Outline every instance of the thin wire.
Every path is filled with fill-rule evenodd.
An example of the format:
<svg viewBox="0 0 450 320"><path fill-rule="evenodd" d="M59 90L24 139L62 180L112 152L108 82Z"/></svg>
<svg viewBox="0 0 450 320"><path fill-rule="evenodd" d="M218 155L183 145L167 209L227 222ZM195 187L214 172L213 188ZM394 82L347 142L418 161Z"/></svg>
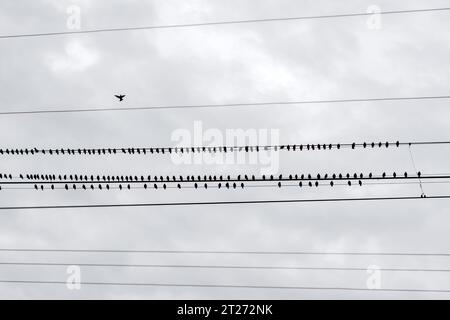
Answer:
<svg viewBox="0 0 450 320"><path fill-rule="evenodd" d="M381 182L383 183L372 182L364 183L364 186L379 185L415 185L419 183L413 181L411 182ZM281 188L276 184L265 184L251 185L245 184L245 188ZM196 188L193 186L185 186L181 185L180 188L176 186L167 185L166 188L169 189L204 189L204 187L200 185ZM2 186L1 190L36 190L35 187L4 187ZM450 181L423 181L422 184L449 184ZM146 188L142 186L130 186L130 190L135 189L154 190L156 189L150 187ZM71 189L67 190L63 187L58 187L56 186L53 190L73 191L77 190L84 191L88 191L83 189ZM212 185L208 184L208 189L218 189L229 190L222 185L220 189L217 185ZM299 188L299 184L282 184L281 187L286 187ZM333 187L339 186L348 187L348 183L335 183ZM113 190L129 190L128 187L120 189L119 187L111 186L110 189ZM318 187L330 187L329 184L318 183ZM101 191L108 191L108 189L101 189ZM90 191L92 191L89 183L88 185ZM309 188L309 186L307 185L302 188ZM99 190L98 187L92 190ZM44 188L45 191L50 189ZM92 185L96 187L96 183ZM315 185L312 186L316 187Z"/></svg>
<svg viewBox="0 0 450 320"><path fill-rule="evenodd" d="M412 152L411 147L411 145L409 145L409 152L412 164L415 172L418 173L418 171L415 162ZM424 191L422 183L422 179L419 177L419 179L418 179L421 192L422 197L423 196L426 196Z"/></svg>
<svg viewBox="0 0 450 320"><path fill-rule="evenodd" d="M112 155L121 154L144 155L148 154L197 153L215 153L238 152L257 152L270 150L299 151L305 151L326 150L346 148L359 148L370 149L393 146L395 147L417 145L439 145L450 144L450 141L433 141L411 142L398 142L345 143L311 144L275 145L262 145L230 146L202 146L180 147L125 147L113 148L109 147L95 148L57 148L53 149L21 148L12 148L0 149L0 155L15 155L28 156L41 154L48 155Z"/></svg>
<svg viewBox="0 0 450 320"><path fill-rule="evenodd" d="M65 109L27 111L8 111L0 112L0 115L15 115L38 114L67 113L94 112L119 111L131 111L154 110L181 109L202 108L217 108L240 107L262 106L285 105L317 104L334 103L372 102L383 101L400 101L423 100L446 99L450 99L450 95L444 95L440 96L429 96L407 97L398 97L355 99L320 100L289 101L267 102L244 103L224 104L185 105L160 106L138 107L103 108Z"/></svg>
<svg viewBox="0 0 450 320"><path fill-rule="evenodd" d="M143 254L214 254L247 255L306 255L345 256L389 256L412 257L450 257L450 253L442 253L406 252L336 252L314 251L237 251L233 250L229 251L219 250L150 250L102 249L55 249L21 248L0 248L0 252L17 252L52 253L120 253Z"/></svg>
<svg viewBox="0 0 450 320"><path fill-rule="evenodd" d="M58 180L52 181L46 180L10 181L0 181L0 185L31 185L58 184L108 184L140 184L153 183L157 184L192 183L207 183L211 184L216 183L239 182L259 182L306 181L345 181L362 180L360 181L369 180L416 180L420 178L420 175L416 176L399 176L395 177L391 176L354 177L354 176L347 177L343 175L342 178L336 175L336 178L330 177L320 177L320 178L311 176L311 178L307 177L302 178L297 176L297 178L293 176L292 178L286 177L273 177L273 179L269 177L265 179L260 177L253 179L250 177L247 179L241 177L240 179L236 178L225 178L214 180L204 179L204 177L201 179L187 180L178 178L170 180L147 180L149 179L128 181L122 180L93 180ZM423 179L450 179L450 176L433 176L424 176Z"/></svg>
<svg viewBox="0 0 450 320"><path fill-rule="evenodd" d="M384 183L371 182L367 183L364 183L364 186L381 185L416 185L418 182L388 182ZM36 190L35 187L5 187L1 186L1 190ZM279 188L278 185L267 185L247 185L246 183L245 188ZM126 188L120 189L119 187L111 186L110 189L113 190L121 190L123 191L140 189L138 190L146 189L141 186L130 186L130 189ZM173 186L167 186L166 189L205 189L203 188L196 188L192 186L180 186L180 188ZM423 181L422 184L450 184L450 181ZM50 190L78 191L88 191L83 189L71 189L67 190L63 187L56 187ZM299 184L283 184L282 188L286 187L293 188L299 188ZM348 187L348 183L335 183L333 187L339 186ZM330 187L330 184L325 184L319 183L318 187ZM218 186L208 185L208 189L219 189ZM147 190L156 190L153 188L147 188ZM232 190L225 188L220 188L223 190ZM96 188L93 190L98 191L101 189ZM107 191L109 190L103 189L101 191ZM44 188L44 190L49 190L49 189ZM93 191L91 188L89 191ZM304 186L307 187L309 188L309 186Z"/></svg>
<svg viewBox="0 0 450 320"><path fill-rule="evenodd" d="M27 34L5 35L0 35L0 39L33 37L56 36L61 35L84 34L110 32L127 31L144 30L161 29L180 28L199 27L208 26L227 25L238 24L261 23L280 21L286 21L305 20L322 19L365 16L371 16L375 13L343 13L345 14L322 15L279 18L254 19L248 20L221 21L217 22L192 23L188 24L160 25L135 27L114 28L110 28L86 30L74 31L52 32ZM448 11L450 8L429 8L427 9L401 10L393 11L386 11L377 13L381 15L404 14L421 13L429 12Z"/></svg>
<svg viewBox="0 0 450 320"><path fill-rule="evenodd" d="M419 200L427 200L450 199L450 195L443 195L441 196L431 196L426 198L414 196L388 197L356 198L335 198L313 199L272 200L259 200L237 201L222 201L200 202L180 202L158 203L139 203L117 204L96 204L74 205L51 205L29 206L8 206L0 207L0 210L6 210L10 211L19 210L30 210L53 209L70 209L93 208L109 208L132 207L158 207L181 206L221 205L227 205L262 204L270 204L293 203L339 202L363 202L372 201Z"/></svg>
<svg viewBox="0 0 450 320"><path fill-rule="evenodd" d="M65 263L19 262L0 262L0 265L5 266L60 266L64 267L68 266L91 267L114 267L137 268L149 268L198 269L226 269L259 270L274 270L323 271L367 271L369 268L353 267L312 267L290 266L247 266L225 265L176 265L154 264L110 264L88 263ZM443 273L450 272L450 269L435 269L413 268L380 268L376 270L387 272L441 272Z"/></svg>
<svg viewBox="0 0 450 320"><path fill-rule="evenodd" d="M371 289L365 288L337 287L323 287L301 286L271 286L249 285L237 285L215 284L187 284L165 283L137 283L115 282L81 282L80 285L105 286L129 286L152 287L179 287L202 288L222 288L245 289L265 289L288 290L315 290L338 291L353 291L382 292L387 292L432 293L450 293L450 290L442 289L418 289L396 288ZM21 284L56 284L67 285L67 282L61 281L48 281L26 280L5 280L1 279L0 283Z"/></svg>

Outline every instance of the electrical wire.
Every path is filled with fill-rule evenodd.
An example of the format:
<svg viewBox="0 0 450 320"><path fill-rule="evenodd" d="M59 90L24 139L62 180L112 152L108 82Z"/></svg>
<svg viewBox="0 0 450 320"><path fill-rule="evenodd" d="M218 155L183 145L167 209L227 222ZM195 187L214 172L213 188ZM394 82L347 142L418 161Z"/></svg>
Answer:
<svg viewBox="0 0 450 320"><path fill-rule="evenodd" d="M229 146L206 146L176 147L139 147L113 148L109 147L95 148L61 148L49 149L27 148L0 148L0 155L51 155L114 155L118 154L141 155L151 154L149 155L181 153L216 153L239 152L258 152L271 150L278 151L307 151L341 149L348 148L354 149L359 148L369 149L380 148L388 148L392 146L396 147L418 145L441 145L450 144L450 141L440 141L402 142L398 141L396 142L390 142L336 143L314 144L263 145Z"/></svg>
<svg viewBox="0 0 450 320"><path fill-rule="evenodd" d="M190 284L168 283L143 283L121 282L81 282L80 285L99 286L124 286L147 287L178 287L201 288L219 288L242 289L259 289L263 290L267 289L284 290L313 290L336 291L363 291L375 293L384 292L397 292L420 293L450 293L450 290L446 289L436 289L392 288L369 289L367 288L337 287L326 287L304 286L273 286L251 285L239 285L217 284ZM44 284L53 285L58 284L67 286L68 282L62 281L49 281L27 280L10 280L0 279L0 283L9 284Z"/></svg>
<svg viewBox="0 0 450 320"><path fill-rule="evenodd" d="M0 210L4 211L27 210L60 209L71 209L94 208L104 208L145 207L168 207L172 206L176 207L191 206L199 206L206 205L210 206L223 205L235 205L258 204L275 204L288 203L292 204L297 203L317 203L322 202L326 203L349 202L363 202L386 201L427 200L439 200L450 199L450 195L441 195L437 196L429 196L425 197L409 196L385 197L348 198L333 198L311 199L296 199L274 200L257 200L235 201L221 201L199 202L189 202L145 203L127 203L105 204L92 204L70 205L43 205L21 206L4 206L0 207Z"/></svg>
<svg viewBox="0 0 450 320"><path fill-rule="evenodd" d="M67 35L101 33L109 32L130 31L142 30L163 29L186 28L212 26L227 25L242 24L259 23L263 23L279 21L293 21L304 20L325 19L351 17L372 16L375 14L365 12L363 13L347 13L339 14L321 15L309 16L289 17L241 20L209 22L164 25L142 26L131 27L94 29L88 30L66 31L57 32L35 33L8 35L0 35L0 39L22 38ZM433 12L441 12L450 10L450 8L426 8L424 9L401 10L389 11L382 11L376 14L384 15L407 14Z"/></svg>
<svg viewBox="0 0 450 320"><path fill-rule="evenodd" d="M88 267L98 267L149 268L183 269L225 269L258 270L280 270L303 271L367 271L369 268L355 267L314 267L292 266L258 266L214 265L187 265L147 264L114 264L92 263L70 263L54 262L56 263L48 262L0 262L0 266L46 266L65 267L69 266ZM450 272L450 269L411 268L378 268L377 270L384 272L422 272L445 273Z"/></svg>
<svg viewBox="0 0 450 320"><path fill-rule="evenodd" d="M101 254L105 253L136 254L196 254L207 255L211 254L224 255L289 255L334 256L383 256L406 257L450 257L450 253L442 252L360 252L350 252L316 251L252 251L220 250L164 250L160 249L156 250L104 249L77 249L25 248L10 248L0 247L0 252L20 253L24 252L31 253L92 253Z"/></svg>
<svg viewBox="0 0 450 320"><path fill-rule="evenodd" d="M0 112L0 115L21 115L52 114L92 112L132 111L155 110L180 109L188 109L197 108L201 109L218 108L254 107L273 106L275 105L282 106L310 104L343 103L368 102L406 101L433 100L450 99L450 95L443 95L439 96L427 96L405 97L393 97L371 98L338 99L330 100L310 100L288 101L255 102L249 102L222 104L183 105L156 106L140 107L125 107L113 108L109 107L93 108L61 109L33 110L11 111L4 111Z"/></svg>

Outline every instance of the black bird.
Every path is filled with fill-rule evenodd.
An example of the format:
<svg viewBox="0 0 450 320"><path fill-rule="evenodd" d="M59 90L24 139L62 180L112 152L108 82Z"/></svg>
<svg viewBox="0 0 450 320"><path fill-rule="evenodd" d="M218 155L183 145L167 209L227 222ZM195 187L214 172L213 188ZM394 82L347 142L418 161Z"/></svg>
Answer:
<svg viewBox="0 0 450 320"><path fill-rule="evenodd" d="M123 100L125 97L125 95L116 95L114 96L120 100L118 101L123 101Z"/></svg>

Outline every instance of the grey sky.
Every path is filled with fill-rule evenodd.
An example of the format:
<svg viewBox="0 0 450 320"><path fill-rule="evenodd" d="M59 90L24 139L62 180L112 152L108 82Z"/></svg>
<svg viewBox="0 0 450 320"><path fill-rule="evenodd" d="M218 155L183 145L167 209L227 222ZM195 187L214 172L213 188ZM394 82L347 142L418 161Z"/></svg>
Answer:
<svg viewBox="0 0 450 320"><path fill-rule="evenodd" d="M450 53L449 12L383 16L381 30L367 29L366 17L124 32L34 38L0 39L0 111L113 107L126 107L270 101L449 95ZM450 252L448 200L411 202L396 202L258 205L201 207L12 211L0 212L0 247L140 249L354 251ZM36 147L41 148L123 146L172 146L171 135L178 128L193 130L194 121L202 121L204 129L279 129L281 143L308 143L449 140L448 100L379 102L312 105L63 114L0 116L0 148ZM92 1L3 1L0 5L0 34L36 33L66 30L67 6L80 5L82 29L118 27L361 12L374 3L384 11L448 6L448 1L293 1L281 0ZM183 191L85 192L0 190L0 205L109 203L378 196L421 195L418 185L382 186L311 190L258 188L241 191ZM189 283L366 287L366 272L195 270L88 268L82 270L82 281ZM68 291L64 285L0 285L0 298L414 298L450 298L443 294L357 293L318 291L108 287L83 286L81 291ZM450 267L447 258L263 257L230 256L0 253L0 261L51 261L76 262L284 265L315 266ZM183 174L257 174L261 168L249 165L227 166L174 165L169 157L129 156L111 157L37 157L2 156L0 172L20 172L178 175ZM281 154L279 174L334 172L414 172L407 148L378 151L366 150L314 153ZM450 289L450 281L445 274L409 273L382 273L383 288ZM425 173L448 173L449 147L413 147L417 168ZM65 281L67 275L64 267L0 267L0 279L52 280ZM424 185L427 194L449 194L449 185ZM118 93L128 94L122 104L112 96Z"/></svg>

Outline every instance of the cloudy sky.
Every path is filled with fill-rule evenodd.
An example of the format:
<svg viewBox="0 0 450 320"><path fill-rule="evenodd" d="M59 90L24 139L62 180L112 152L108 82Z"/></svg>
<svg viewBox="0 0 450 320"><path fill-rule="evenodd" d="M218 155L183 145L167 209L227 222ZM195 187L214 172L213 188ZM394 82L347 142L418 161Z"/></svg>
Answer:
<svg viewBox="0 0 450 320"><path fill-rule="evenodd" d="M21 38L0 39L0 111L51 110L246 103L276 101L320 100L449 95L450 18L448 12L382 16L379 30L368 28L366 17L295 21ZM0 211L0 248L171 250L411 252L450 252L448 199L398 202L280 204L13 211ZM448 140L450 134L448 100L437 100L216 108L16 115L0 115L0 144L2 148L132 147L176 145L172 135L182 129L193 134L197 120L205 130L214 128L225 134L229 129L276 130L281 144ZM140 0L121 1L5 0L0 3L0 35L67 31L68 7L75 4L81 11L81 30L363 12L373 4L383 11L446 7L449 1L374 1L239 0ZM0 206L14 206L152 202L402 196L421 196L418 184L306 189L292 188L248 188L242 191L204 190L64 191L0 190ZM450 258L426 257L279 256L56 253L1 252L0 262L129 263L168 264L212 264L274 266L369 267L450 268ZM366 288L367 272L321 271L142 269L110 267L82 268L82 282L133 282ZM81 290L68 290L65 285L0 284L0 298L58 298L69 299L92 298L251 298L286 299L299 298L450 298L448 294L280 290L81 286ZM262 164L176 164L167 156L38 156L1 156L0 171L6 173L149 175L260 174ZM381 150L350 150L302 153L280 153L277 174L352 172L415 172L407 148ZM382 272L381 288L450 289L450 282L445 273ZM66 267L0 265L0 280L67 281ZM411 148L419 171L428 174L449 173L449 147L424 146ZM450 188L445 184L425 184L427 195L450 194ZM122 103L113 97L118 92L128 95Z"/></svg>

